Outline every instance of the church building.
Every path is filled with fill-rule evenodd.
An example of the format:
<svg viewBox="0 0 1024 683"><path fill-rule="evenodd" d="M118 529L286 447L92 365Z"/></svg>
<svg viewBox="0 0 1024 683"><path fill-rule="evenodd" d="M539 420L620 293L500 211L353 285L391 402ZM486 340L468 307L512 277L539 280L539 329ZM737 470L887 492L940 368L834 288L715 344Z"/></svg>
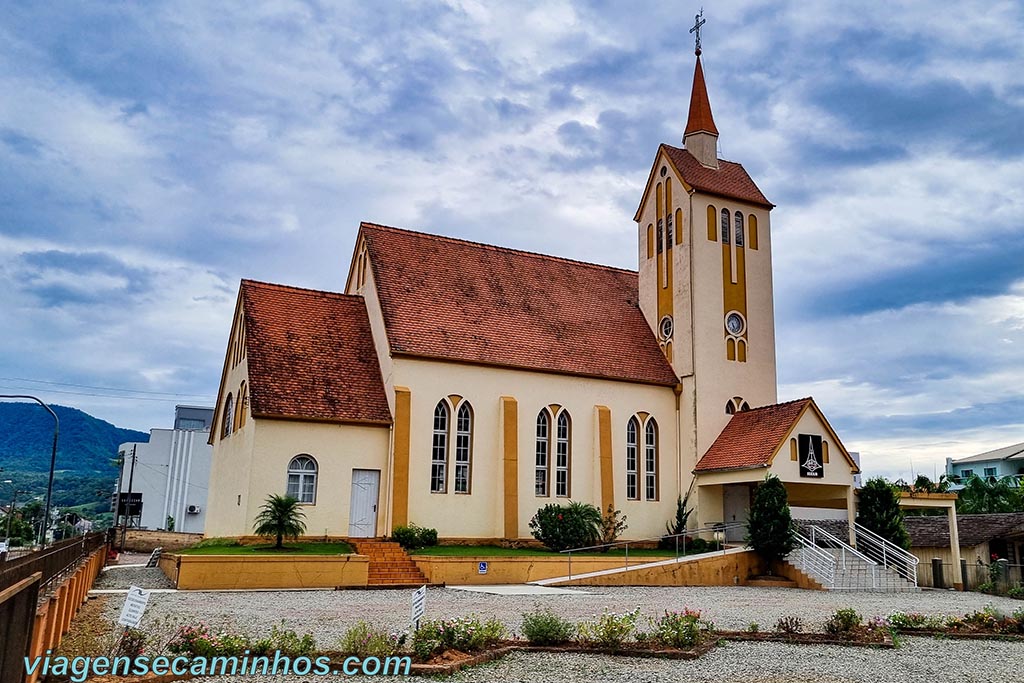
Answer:
<svg viewBox="0 0 1024 683"><path fill-rule="evenodd" d="M249 536L257 512L269 494L289 494L302 502L309 536L378 537L409 523L436 528L441 539L510 540L531 538L528 523L540 506L578 500L623 511L629 524L623 538L657 538L676 513L677 498L689 497L692 527L744 521L756 486L770 472L785 481L792 505L843 510L853 521L855 463L811 397L778 404L771 257L771 204L740 164L718 158L718 135L706 88L698 43L689 111L681 146L660 145L635 214L638 270L626 270L370 223L361 223L343 292L327 292L246 280L241 283L219 390L206 529L208 536Z"/></svg>

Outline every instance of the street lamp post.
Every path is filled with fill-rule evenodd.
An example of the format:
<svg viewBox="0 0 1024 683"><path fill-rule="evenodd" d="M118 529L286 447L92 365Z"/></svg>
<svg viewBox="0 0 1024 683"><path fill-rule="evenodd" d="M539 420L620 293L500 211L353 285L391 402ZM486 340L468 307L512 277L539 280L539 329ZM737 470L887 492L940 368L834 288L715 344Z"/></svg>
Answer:
<svg viewBox="0 0 1024 683"><path fill-rule="evenodd" d="M34 401L48 411L54 420L54 430L51 454L51 458L45 507L43 519L40 525L39 538L40 547L45 547L46 541L46 531L49 525L49 517L55 469L57 449L59 434L59 419L55 412L46 404L37 397L29 395L0 395L0 398L9 399L25 399Z"/></svg>

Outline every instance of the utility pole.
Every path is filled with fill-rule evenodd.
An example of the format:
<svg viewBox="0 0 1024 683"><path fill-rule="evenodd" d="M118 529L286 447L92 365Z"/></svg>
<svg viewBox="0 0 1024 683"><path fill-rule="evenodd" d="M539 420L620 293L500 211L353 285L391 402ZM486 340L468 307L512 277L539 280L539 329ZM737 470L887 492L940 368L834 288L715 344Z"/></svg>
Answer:
<svg viewBox="0 0 1024 683"><path fill-rule="evenodd" d="M118 450L118 462L119 474L117 482L117 489L114 507L113 534L112 541L117 538L116 529L120 521L120 517L122 508L121 503L124 464L125 460L125 452L122 450Z"/></svg>
<svg viewBox="0 0 1024 683"><path fill-rule="evenodd" d="M51 458L44 515L39 532L39 542L41 548L46 546L46 532L49 522L49 515L55 470L59 433L59 419L56 413L45 403L37 397L29 395L0 395L4 399L26 399L34 401L46 410L54 420L54 430L52 443Z"/></svg>
<svg viewBox="0 0 1024 683"><path fill-rule="evenodd" d="M128 489L128 501L125 512L124 521L122 527L122 532L120 549L123 553L126 540L126 532L128 523L128 519L132 510L132 494L133 478L136 460L136 445L133 444L132 450L130 471Z"/></svg>

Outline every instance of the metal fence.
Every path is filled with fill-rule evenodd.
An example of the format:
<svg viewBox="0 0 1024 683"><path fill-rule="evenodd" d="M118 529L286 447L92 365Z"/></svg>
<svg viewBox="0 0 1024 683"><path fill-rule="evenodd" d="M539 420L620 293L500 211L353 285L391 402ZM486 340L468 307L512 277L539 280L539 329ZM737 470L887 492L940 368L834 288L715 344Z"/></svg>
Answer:
<svg viewBox="0 0 1024 683"><path fill-rule="evenodd" d="M998 591L1003 592L1014 586L1024 585L1024 565L999 562L994 565L971 563L966 561L961 563L962 576L965 590L978 590L980 586L991 583ZM922 560L918 568L919 585L923 587L948 588L953 587L953 567L951 563L936 563ZM937 577L935 567L939 568Z"/></svg>
<svg viewBox="0 0 1024 683"><path fill-rule="evenodd" d="M9 560L0 565L0 591L6 589L38 572L41 574L40 596L44 596L52 585L59 585L60 580L72 572L85 557L106 544L106 534L99 532L61 541L38 551Z"/></svg>

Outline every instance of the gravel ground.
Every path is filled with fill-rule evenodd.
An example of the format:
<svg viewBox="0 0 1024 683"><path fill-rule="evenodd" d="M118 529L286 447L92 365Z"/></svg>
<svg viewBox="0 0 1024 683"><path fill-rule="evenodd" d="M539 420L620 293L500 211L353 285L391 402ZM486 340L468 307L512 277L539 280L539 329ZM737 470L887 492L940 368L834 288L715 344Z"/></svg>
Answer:
<svg viewBox="0 0 1024 683"><path fill-rule="evenodd" d="M134 586L150 589L156 588L161 589L173 588L173 584L159 568L152 568L119 567L112 565L103 571L92 588L100 590L125 589Z"/></svg>
<svg viewBox="0 0 1024 683"><path fill-rule="evenodd" d="M896 650L819 646L793 646L775 643L729 643L694 661L647 659L573 654L515 653L490 664L464 670L447 679L455 683L492 683L496 681L514 681L534 683L574 683L579 680L597 683L641 683L679 681L706 683L725 681L732 683L943 683L947 682L1002 683L1021 680L1020 660L1024 649L1020 644L994 641L959 641L909 638ZM330 679L316 676L253 676L245 679L257 683L301 683ZM409 681L407 678L358 676L342 679L355 682ZM204 680L210 683L236 683L239 678L217 677Z"/></svg>
<svg viewBox="0 0 1024 683"><path fill-rule="evenodd" d="M599 682L708 681L728 680L734 683L931 683L1023 680L1024 644L994 641L967 641L905 638L897 650L788 645L773 643L730 643L693 662L567 654L516 653L497 662L458 673L452 682L513 681L555 683L583 680ZM991 604L1008 613L1024 606L1022 602L980 594L943 591L889 594L826 592L758 588L634 587L580 589L572 595L500 596L446 589L428 589L426 619L473 614L502 619L512 631L518 631L521 613L537 606L549 607L573 621L589 617L606 609L621 612L639 607L644 615L655 615L666 609L697 608L721 629L745 629L752 621L769 631L781 615L799 616L808 631L820 630L824 622L837 608L852 607L866 617L885 616L897 610L938 615L964 614ZM379 627L397 630L407 627L411 590L177 592L152 595L143 626L169 637L176 624L204 622L213 629L260 636L282 622L299 632L312 632L321 648L329 649L350 625L362 619ZM97 588L136 586L163 587L167 582L157 570L124 568L107 571ZM247 677L257 683L297 683L324 679L312 676ZM117 595L111 595L103 607L103 619L116 620L124 601ZM210 682L234 683L238 678L209 678Z"/></svg>
<svg viewBox="0 0 1024 683"><path fill-rule="evenodd" d="M757 621L762 630L771 630L779 616L799 616L807 630L819 630L835 609L853 607L866 618L888 615L897 610L939 615L961 615L991 604L1008 613L1024 607L1023 602L980 594L945 591L887 594L734 587L606 587L582 589L573 595L527 596L500 596L440 588L427 589L426 619L474 614L499 618L513 631L518 631L522 613L536 606L549 607L570 620L580 620L600 613L604 608L621 613L639 607L644 615L656 615L667 609L697 608L719 628L740 630ZM352 624L363 619L385 629L400 630L408 626L411 590L348 590L340 591L297 591L183 592L152 595L145 620L184 618L191 622L202 621L212 628L261 636L283 621L298 632L311 632L322 646L333 642ZM106 571L101 588L126 587L132 584L153 587L163 579L158 570L123 569ZM107 606L108 614L115 617L124 601L116 598Z"/></svg>

